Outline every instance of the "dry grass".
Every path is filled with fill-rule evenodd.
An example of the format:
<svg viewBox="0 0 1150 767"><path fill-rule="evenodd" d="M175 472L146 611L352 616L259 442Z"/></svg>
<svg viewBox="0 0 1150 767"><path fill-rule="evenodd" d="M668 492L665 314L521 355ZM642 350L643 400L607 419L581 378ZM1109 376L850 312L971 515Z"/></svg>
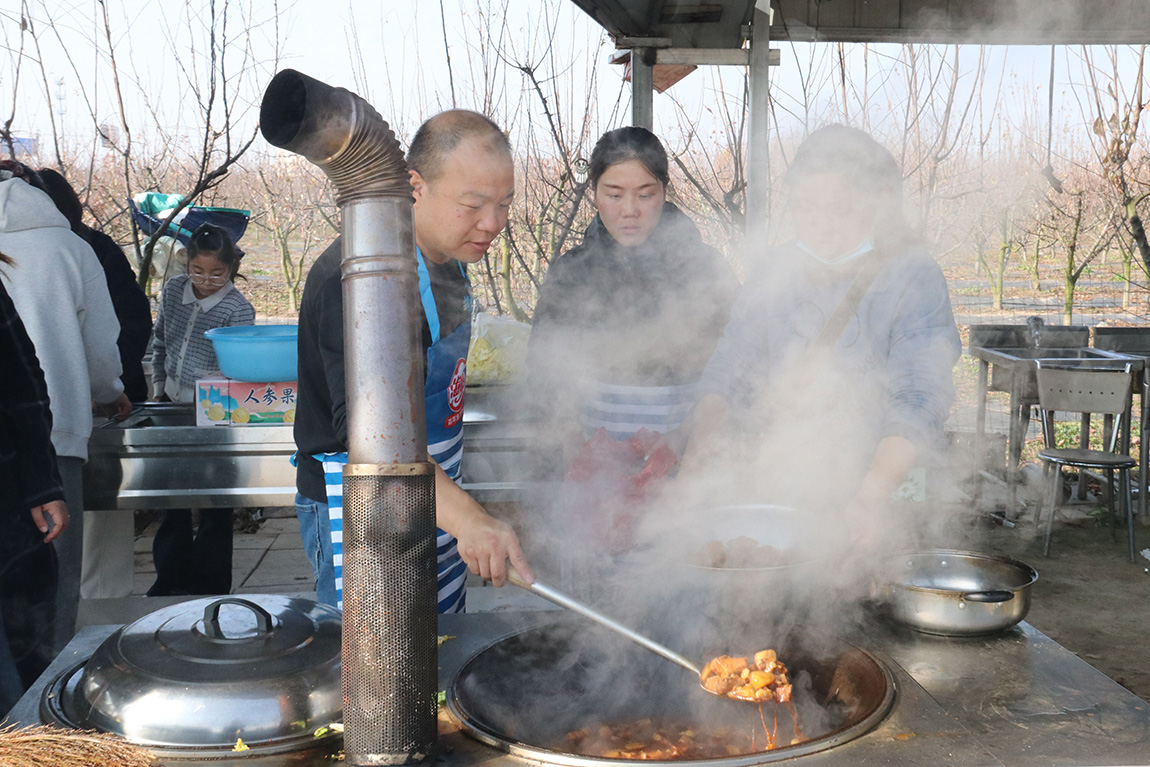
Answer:
<svg viewBox="0 0 1150 767"><path fill-rule="evenodd" d="M116 736L88 731L69 730L48 726L20 728L9 726L0 730L0 765L7 767L154 767L158 762L156 756L146 749L130 744Z"/></svg>

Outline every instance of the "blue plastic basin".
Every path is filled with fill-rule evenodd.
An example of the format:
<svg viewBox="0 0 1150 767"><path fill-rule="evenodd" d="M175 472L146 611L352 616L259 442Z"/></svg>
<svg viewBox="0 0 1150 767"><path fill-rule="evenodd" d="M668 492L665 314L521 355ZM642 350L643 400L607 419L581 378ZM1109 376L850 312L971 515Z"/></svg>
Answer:
<svg viewBox="0 0 1150 767"><path fill-rule="evenodd" d="M297 347L298 325L255 325L212 328L204 333L210 339L214 347L221 372L227 377L235 380L253 382L297 381Z"/></svg>

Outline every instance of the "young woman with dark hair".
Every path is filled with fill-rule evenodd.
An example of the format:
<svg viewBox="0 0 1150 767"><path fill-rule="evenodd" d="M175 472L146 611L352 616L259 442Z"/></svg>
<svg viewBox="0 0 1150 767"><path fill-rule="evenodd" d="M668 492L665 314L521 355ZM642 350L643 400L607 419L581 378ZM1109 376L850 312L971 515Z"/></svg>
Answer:
<svg viewBox="0 0 1150 767"><path fill-rule="evenodd" d="M534 379L533 390L547 401L546 410L588 436L602 426L616 439L626 439L642 427L662 433L676 428L695 402L695 386L725 324L739 283L729 263L718 251L704 243L696 226L667 197L669 178L667 154L657 136L642 127L624 127L602 135L590 158L589 183L597 213L585 231L580 245L563 254L550 266L536 305L528 361Z"/></svg>
<svg viewBox="0 0 1150 767"><path fill-rule="evenodd" d="M553 261L538 297L528 351L529 389L545 425L546 441L536 452L546 458L538 473L566 478L552 510L569 540L587 542L586 551L567 550L568 570L586 574L571 581L594 581L609 563L599 561L603 551L618 555L631 549L638 521L678 459L677 430L698 399L698 381L727 321L739 283L725 256L704 243L694 223L666 198L670 183L667 154L658 138L645 128L627 127L608 132L599 139L591 155L589 171L590 196L597 210L579 245Z"/></svg>

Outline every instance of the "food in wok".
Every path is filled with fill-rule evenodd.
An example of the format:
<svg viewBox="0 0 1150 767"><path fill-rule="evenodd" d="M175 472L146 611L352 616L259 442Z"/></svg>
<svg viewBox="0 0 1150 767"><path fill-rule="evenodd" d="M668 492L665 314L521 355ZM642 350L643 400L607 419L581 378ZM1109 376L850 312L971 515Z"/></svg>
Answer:
<svg viewBox="0 0 1150 767"><path fill-rule="evenodd" d="M568 734L561 750L598 757L614 759L667 761L707 759L743 755L769 749L767 743L756 737L756 731L736 732L733 728L721 727L706 731L683 722L665 721L644 718L625 723L578 729Z"/></svg>
<svg viewBox="0 0 1150 767"><path fill-rule="evenodd" d="M709 692L734 699L761 703L772 700L780 704L791 700L792 688L786 667L778 658L775 649L766 649L756 653L750 661L745 657L733 657L722 655L709 661L701 671L700 678L703 685Z"/></svg>

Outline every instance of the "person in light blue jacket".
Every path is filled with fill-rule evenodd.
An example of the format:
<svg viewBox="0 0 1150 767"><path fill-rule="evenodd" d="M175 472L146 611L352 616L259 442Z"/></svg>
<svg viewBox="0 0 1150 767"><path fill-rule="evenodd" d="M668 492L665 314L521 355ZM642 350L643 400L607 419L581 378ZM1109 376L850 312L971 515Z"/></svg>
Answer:
<svg viewBox="0 0 1150 767"><path fill-rule="evenodd" d="M943 446L943 425L955 397L951 371L961 352L945 278L923 243L903 220L902 171L889 152L863 131L835 124L813 132L796 152L785 178L789 199L785 220L790 237L752 263L729 322L703 376L701 398L688 424L689 444L683 465L696 474L742 445L741 460L764 469L754 473L762 488L766 477L778 478L779 497L803 507L840 510L855 541L873 536L890 497L916 465L929 464Z"/></svg>

